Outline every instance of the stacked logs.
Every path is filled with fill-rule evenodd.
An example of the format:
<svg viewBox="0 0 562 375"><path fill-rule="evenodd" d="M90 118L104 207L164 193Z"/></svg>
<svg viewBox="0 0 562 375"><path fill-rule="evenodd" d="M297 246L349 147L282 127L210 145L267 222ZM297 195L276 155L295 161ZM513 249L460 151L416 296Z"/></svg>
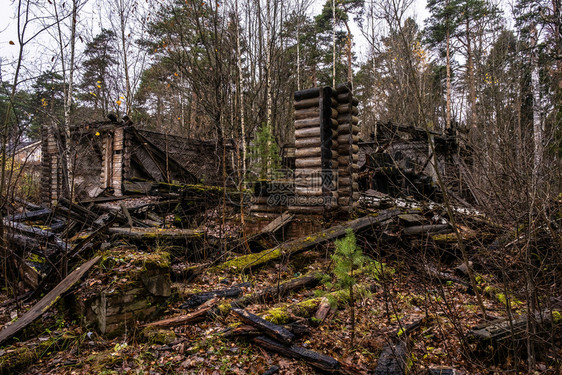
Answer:
<svg viewBox="0 0 562 375"><path fill-rule="evenodd" d="M357 98L354 98L351 89L351 83L341 84L336 88L338 105L337 109L338 115L337 119L338 123L337 143L338 163L338 205L341 211L349 211L358 205L359 197L359 192L357 180L358 166L358 153L359 149L358 144L359 139L358 112L357 106L358 102Z"/></svg>
<svg viewBox="0 0 562 375"><path fill-rule="evenodd" d="M295 167L295 196L289 207L289 211L293 213L301 213L324 214L335 207L334 195L336 186L334 179L337 168L337 155L334 150L337 146L333 141L333 130L338 127L337 118L337 102L333 97L335 93L331 87L322 87L303 90L295 92L294 96L295 120Z"/></svg>

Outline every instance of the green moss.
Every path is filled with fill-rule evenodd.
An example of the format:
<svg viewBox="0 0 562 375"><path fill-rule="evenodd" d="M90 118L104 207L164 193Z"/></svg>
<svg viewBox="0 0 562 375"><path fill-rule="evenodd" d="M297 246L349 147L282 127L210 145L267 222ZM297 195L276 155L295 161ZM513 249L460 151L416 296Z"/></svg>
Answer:
<svg viewBox="0 0 562 375"><path fill-rule="evenodd" d="M448 243L455 242L457 241L457 237L455 233L450 233L446 234L439 234L431 236L434 241L437 242Z"/></svg>
<svg viewBox="0 0 562 375"><path fill-rule="evenodd" d="M218 270L222 270L239 272L243 272L251 268L256 268L281 257L281 252L278 248L273 250L266 250L258 253L254 253L238 257L235 258L222 264L217 267Z"/></svg>
<svg viewBox="0 0 562 375"><path fill-rule="evenodd" d="M308 299L300 302L295 305L294 311L295 315L307 318L309 318L313 316L317 310L322 300L323 299L318 297L316 298Z"/></svg>
<svg viewBox="0 0 562 375"><path fill-rule="evenodd" d="M43 264L47 261L46 260L45 258L31 252L27 258L28 261L36 263Z"/></svg>
<svg viewBox="0 0 562 375"><path fill-rule="evenodd" d="M66 349L80 337L79 335L74 332L65 332L56 336L52 336L36 345L30 344L19 347L5 347L6 353L0 357L0 375L18 373L34 363L39 359L44 358L62 350Z"/></svg>
<svg viewBox="0 0 562 375"><path fill-rule="evenodd" d="M169 253L160 251L159 252L151 253L147 253L143 260L143 269L147 270L166 269L170 269L170 257Z"/></svg>
<svg viewBox="0 0 562 375"><path fill-rule="evenodd" d="M232 308L230 303L223 303L219 305L218 308L223 315L227 315L230 312L231 308Z"/></svg>
<svg viewBox="0 0 562 375"><path fill-rule="evenodd" d="M281 307L277 308L273 308L265 312L262 316L262 318L272 323L277 324L285 324L289 322L289 315L287 309L287 307Z"/></svg>
<svg viewBox="0 0 562 375"><path fill-rule="evenodd" d="M553 319L553 323L556 324L562 323L562 315L560 311L553 310L552 313Z"/></svg>

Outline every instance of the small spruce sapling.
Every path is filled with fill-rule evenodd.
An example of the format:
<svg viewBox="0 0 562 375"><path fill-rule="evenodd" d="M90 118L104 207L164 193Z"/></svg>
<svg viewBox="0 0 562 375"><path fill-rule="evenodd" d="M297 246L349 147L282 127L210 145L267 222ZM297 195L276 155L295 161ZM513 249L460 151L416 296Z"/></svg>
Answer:
<svg viewBox="0 0 562 375"><path fill-rule="evenodd" d="M344 290L349 290L349 302L351 309L351 346L354 346L355 328L355 303L354 286L357 282L354 272L362 268L368 262L368 258L364 256L361 248L357 245L355 236L352 229L348 227L345 237L335 242L336 248L335 253L331 256L334 263L334 274L336 278L336 284ZM338 302L330 300L330 303L333 304Z"/></svg>

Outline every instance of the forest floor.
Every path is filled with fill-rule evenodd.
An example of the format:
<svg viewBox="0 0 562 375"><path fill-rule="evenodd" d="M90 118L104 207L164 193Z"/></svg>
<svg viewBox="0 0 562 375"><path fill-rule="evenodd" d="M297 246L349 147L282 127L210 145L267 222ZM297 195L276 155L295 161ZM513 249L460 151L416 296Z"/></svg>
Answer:
<svg viewBox="0 0 562 375"><path fill-rule="evenodd" d="M495 374L512 373L516 369L526 374L525 353L515 350L503 354L489 347L482 347L467 338L470 330L485 321L476 296L465 283L442 280L424 271L431 267L451 271L459 264L456 258L419 247L395 246L396 241L384 241L375 254L368 253L375 265L357 273L355 339L351 344L351 308L349 300L341 299L322 322L313 317L323 297L337 290L333 272L333 243L318 246L288 259L282 258L263 267L244 273L209 268L190 281L179 281L172 284L172 296L158 319L178 316L194 310L180 307L188 297L198 293L244 284L243 293L248 295L302 276L320 273L326 275L318 285L291 293L287 296L248 305L245 310L278 324L289 324L295 321L307 327L295 338L295 344L355 366L356 373L374 374L383 349L401 340L407 343L406 365L410 374L437 374L439 369L455 369L455 374ZM305 362L279 355L251 342L251 337L230 335L241 321L230 311L227 299L221 299L215 312L202 321L154 331L143 330L142 321L115 338L109 339L67 317L62 304L57 304L9 346L0 347L0 373L59 374L261 374L278 365L280 374L313 374L321 372ZM486 293L491 285L501 291L502 286L491 276L478 276L488 320L507 317L506 300L499 293ZM562 334L554 330L554 346L541 348L536 373L545 374L560 374L562 370ZM3 298L0 302L0 323L5 324L17 316ZM525 303L514 296L510 305L513 316L524 313ZM359 236L358 244L365 249L382 238ZM472 253L472 260L485 262L485 254ZM91 277L82 282L79 288L96 282ZM412 323L418 323L412 331L405 334L403 330ZM25 311L31 304L20 306L20 311Z"/></svg>

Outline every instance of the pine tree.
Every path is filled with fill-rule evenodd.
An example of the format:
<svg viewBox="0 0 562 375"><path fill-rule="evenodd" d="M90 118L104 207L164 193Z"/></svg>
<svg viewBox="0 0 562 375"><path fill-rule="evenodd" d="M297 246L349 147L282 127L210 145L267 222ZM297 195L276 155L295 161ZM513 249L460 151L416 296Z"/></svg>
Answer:
<svg viewBox="0 0 562 375"><path fill-rule="evenodd" d="M426 21L426 27L425 31L426 37L426 42L432 47L437 47L442 55L445 57L446 71L446 115L445 128L451 128L451 63L453 52L451 40L451 36L454 35L459 25L456 18L456 14L458 11L458 0L428 0L427 7L431 15Z"/></svg>
<svg viewBox="0 0 562 375"><path fill-rule="evenodd" d="M112 68L117 64L116 35L112 30L103 29L91 42L87 43L84 53L87 58L82 65L85 69L80 87L83 91L81 97L83 101L93 106L94 112L100 118L104 118L110 110L110 98L116 82L116 78L112 72ZM117 97L113 98L117 101Z"/></svg>
<svg viewBox="0 0 562 375"><path fill-rule="evenodd" d="M348 227L345 238L335 241L336 248L335 252L332 256L335 265L334 269L334 273L337 280L337 285L343 289L349 291L349 302L351 310L351 346L354 346L355 330L355 300L354 287L357 283L354 273L365 265L367 260L359 246L357 247L356 238L352 229Z"/></svg>

